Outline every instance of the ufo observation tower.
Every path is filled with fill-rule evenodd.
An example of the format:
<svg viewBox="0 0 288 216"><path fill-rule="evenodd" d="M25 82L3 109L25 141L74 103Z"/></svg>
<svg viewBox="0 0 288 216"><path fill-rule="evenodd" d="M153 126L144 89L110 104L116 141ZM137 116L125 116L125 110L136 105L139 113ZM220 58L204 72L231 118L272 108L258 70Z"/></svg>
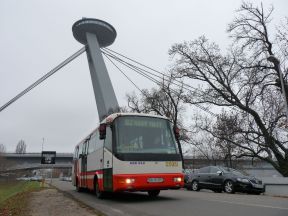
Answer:
<svg viewBox="0 0 288 216"><path fill-rule="evenodd" d="M82 44L86 45L86 50L88 61L91 77L98 113L100 121L109 114L119 110L119 107L115 93L102 55L100 48L109 46L113 43L117 35L116 31L113 26L106 22L101 20L89 18L83 18L73 24L72 29L73 35L76 40Z"/></svg>

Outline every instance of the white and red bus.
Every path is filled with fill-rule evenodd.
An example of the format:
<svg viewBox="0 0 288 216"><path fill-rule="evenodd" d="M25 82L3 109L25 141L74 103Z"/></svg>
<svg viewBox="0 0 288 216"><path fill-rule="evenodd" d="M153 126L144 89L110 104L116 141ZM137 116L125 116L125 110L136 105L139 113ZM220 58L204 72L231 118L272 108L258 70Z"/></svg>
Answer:
<svg viewBox="0 0 288 216"><path fill-rule="evenodd" d="M157 196L161 190L172 189L178 189L184 186L182 170L182 161L176 141L174 131L170 122L167 118L153 115L128 113L116 113L109 116L102 121L99 127L93 131L75 147L72 175L72 182L78 191L86 188L94 191L97 197L101 198L105 192L136 191L147 191L150 196Z"/></svg>

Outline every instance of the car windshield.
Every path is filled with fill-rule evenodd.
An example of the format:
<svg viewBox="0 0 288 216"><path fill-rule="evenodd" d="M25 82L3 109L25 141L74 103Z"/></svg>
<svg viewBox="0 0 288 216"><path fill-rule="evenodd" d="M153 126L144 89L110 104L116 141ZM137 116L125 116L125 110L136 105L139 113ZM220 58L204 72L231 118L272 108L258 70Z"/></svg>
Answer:
<svg viewBox="0 0 288 216"><path fill-rule="evenodd" d="M172 131L171 126L169 121L165 119L150 117L128 116L119 117L116 121L116 129L117 133L116 137L116 149L117 153L150 153L173 154L178 154L178 149Z"/></svg>

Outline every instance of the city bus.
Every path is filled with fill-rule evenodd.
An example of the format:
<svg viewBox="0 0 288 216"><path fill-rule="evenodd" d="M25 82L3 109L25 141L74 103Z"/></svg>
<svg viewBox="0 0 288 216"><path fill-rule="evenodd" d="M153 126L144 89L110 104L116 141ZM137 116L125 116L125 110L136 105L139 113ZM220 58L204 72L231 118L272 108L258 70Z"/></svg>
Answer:
<svg viewBox="0 0 288 216"><path fill-rule="evenodd" d="M73 158L72 182L78 192L84 189L93 190L98 198L102 198L106 192L117 192L128 191L132 192L139 191L148 192L149 196L154 197L159 196L160 190L173 189L178 189L184 186L184 177L182 171L182 158L176 140L178 133L172 126L171 122L167 118L155 115L128 113L114 113L105 118L100 124L98 128L93 131L78 144L76 145Z"/></svg>

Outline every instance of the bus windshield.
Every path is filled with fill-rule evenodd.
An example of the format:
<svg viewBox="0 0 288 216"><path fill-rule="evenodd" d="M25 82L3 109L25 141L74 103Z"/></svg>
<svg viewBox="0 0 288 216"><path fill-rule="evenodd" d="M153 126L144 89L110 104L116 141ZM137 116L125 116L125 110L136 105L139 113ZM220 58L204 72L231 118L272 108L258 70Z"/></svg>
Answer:
<svg viewBox="0 0 288 216"><path fill-rule="evenodd" d="M131 116L123 116L116 119L115 123L116 127L116 153L139 153L172 154L178 154L179 152L172 132L171 125L169 121L164 119L151 117Z"/></svg>

